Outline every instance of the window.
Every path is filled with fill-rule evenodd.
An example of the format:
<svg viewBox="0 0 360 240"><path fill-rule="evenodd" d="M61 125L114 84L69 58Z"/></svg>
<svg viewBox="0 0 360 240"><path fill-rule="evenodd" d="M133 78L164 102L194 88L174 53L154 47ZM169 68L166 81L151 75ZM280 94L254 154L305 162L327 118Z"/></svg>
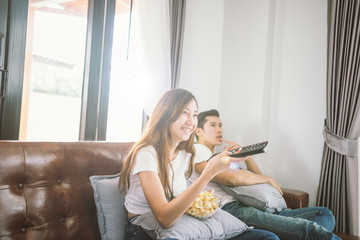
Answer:
<svg viewBox="0 0 360 240"><path fill-rule="evenodd" d="M20 131L20 140L50 140L71 141L78 140L79 136L80 117L84 67L87 23L87 11L88 5L86 0L77 0L58 2L60 1L47 1L29 0L27 36L26 41L25 70L24 76Z"/></svg>
<svg viewBox="0 0 360 240"><path fill-rule="evenodd" d="M7 72L7 84L6 98L1 100L0 138L8 140L65 141L90 140L125 141L135 141L140 137L143 117L143 107L148 115L151 107L160 94L169 87L167 82L169 78L168 55L169 47L160 38L168 38L169 34L161 32L165 27L158 23L168 23L166 3L156 14L148 8L159 9L158 4L146 1L142 2L142 12L139 16L146 15L147 19L145 29L148 35L144 37L130 35L131 43L136 45L136 41L142 41L140 45L147 44L146 48L137 48L130 53L131 59L128 58L130 11L135 0L5 0L0 2L7 15L1 14L9 24L0 24L0 31L5 26L6 47L5 72ZM147 59L140 64L135 63L134 59ZM143 96L155 98L148 101L143 101ZM141 71L139 66L146 66L146 70ZM139 56L150 50L151 54ZM136 28L136 24L132 24L132 32Z"/></svg>
<svg viewBox="0 0 360 240"><path fill-rule="evenodd" d="M136 41L140 39L133 35L135 31L132 31L130 35L129 28L131 16L130 11L132 5L127 5L123 2L117 0L116 5L116 11L114 23L113 45L112 54L112 65L110 79L110 83L109 102L107 124L106 141L118 141L129 142L138 140L140 138L142 125L142 112L143 106L141 89L141 78L137 75L138 69L134 62L128 58L129 50L129 41L131 37L131 44L137 45ZM134 22L132 22L132 30L138 26L134 26Z"/></svg>
<svg viewBox="0 0 360 240"><path fill-rule="evenodd" d="M136 83L127 68L127 54L131 0L114 0L106 1L68 0L57 1L41 0L29 0L24 78L23 83L19 139L28 140L49 141L103 140L114 141L134 141L139 138L141 132L142 116L142 102L136 98Z"/></svg>

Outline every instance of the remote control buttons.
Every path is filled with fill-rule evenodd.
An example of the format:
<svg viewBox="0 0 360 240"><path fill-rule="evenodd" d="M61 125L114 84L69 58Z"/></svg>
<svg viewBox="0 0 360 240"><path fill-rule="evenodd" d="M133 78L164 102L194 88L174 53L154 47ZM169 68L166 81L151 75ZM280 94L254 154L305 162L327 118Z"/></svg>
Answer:
<svg viewBox="0 0 360 240"><path fill-rule="evenodd" d="M236 154L242 151L242 150L241 146L240 148L236 149L235 148L232 152L232 154Z"/></svg>

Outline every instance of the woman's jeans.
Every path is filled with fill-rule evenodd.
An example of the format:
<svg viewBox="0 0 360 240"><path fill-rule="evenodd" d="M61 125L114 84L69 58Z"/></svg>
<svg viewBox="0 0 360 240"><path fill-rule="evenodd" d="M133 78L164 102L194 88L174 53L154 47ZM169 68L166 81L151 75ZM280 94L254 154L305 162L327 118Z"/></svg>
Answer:
<svg viewBox="0 0 360 240"><path fill-rule="evenodd" d="M258 229L251 229L247 231L242 233L237 236L234 237L230 240L279 240L279 238L274 234L270 232ZM141 226L135 225L128 221L128 224L126 230L126 234L125 239L128 240L151 240L150 236L143 230ZM165 239L168 240L172 240L173 238L169 239Z"/></svg>
<svg viewBox="0 0 360 240"><path fill-rule="evenodd" d="M243 221L249 226L253 226L257 229L261 229L275 233L281 240L289 239L290 240L315 239L320 240L341 239L332 233L335 226L335 220L333 215L329 209L325 207L310 207L291 210L284 210L277 214L274 214L261 211L255 208L243 205L237 201L234 201L223 206L222 209Z"/></svg>
<svg viewBox="0 0 360 240"><path fill-rule="evenodd" d="M143 230L141 226L135 225L130 222L131 219L129 219L127 223L126 231L125 236L125 240L151 240L150 236Z"/></svg>

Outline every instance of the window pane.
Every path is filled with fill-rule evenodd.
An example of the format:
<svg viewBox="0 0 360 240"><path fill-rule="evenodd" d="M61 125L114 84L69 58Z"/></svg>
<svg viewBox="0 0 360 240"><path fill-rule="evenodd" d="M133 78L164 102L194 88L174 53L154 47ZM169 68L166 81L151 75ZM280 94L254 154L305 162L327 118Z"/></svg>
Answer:
<svg viewBox="0 0 360 240"><path fill-rule="evenodd" d="M110 88L106 140L109 141L136 141L140 138L142 123L142 95L139 88L140 80L134 73L134 67L127 57L130 10L130 0L116 0L116 12L114 26L113 46L112 57L112 63L110 81ZM136 39L131 34L131 45ZM132 32L135 26L131 26Z"/></svg>
<svg viewBox="0 0 360 240"><path fill-rule="evenodd" d="M25 67L20 133L20 140L46 140L67 141L78 140L79 133L82 86L83 80L88 4L88 0L63 0L59 1L37 0L29 0L29 7Z"/></svg>

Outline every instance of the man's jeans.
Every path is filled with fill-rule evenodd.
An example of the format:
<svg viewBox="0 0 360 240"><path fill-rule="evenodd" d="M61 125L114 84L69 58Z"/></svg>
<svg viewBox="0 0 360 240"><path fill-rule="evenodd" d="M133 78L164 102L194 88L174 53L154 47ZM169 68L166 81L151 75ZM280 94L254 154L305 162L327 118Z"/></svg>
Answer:
<svg viewBox="0 0 360 240"><path fill-rule="evenodd" d="M275 234L268 231L257 229L251 229L242 233L237 236L230 239L231 240L279 240L278 236L275 235Z"/></svg>
<svg viewBox="0 0 360 240"><path fill-rule="evenodd" d="M334 217L329 209L325 207L310 207L291 210L284 210L277 214L266 213L252 207L248 207L236 201L224 205L222 209L230 213L244 222L249 226L253 226L257 229L263 229L274 233L282 240L288 239L289 240L316 239L318 240L341 239L332 233L335 226L335 221Z"/></svg>

